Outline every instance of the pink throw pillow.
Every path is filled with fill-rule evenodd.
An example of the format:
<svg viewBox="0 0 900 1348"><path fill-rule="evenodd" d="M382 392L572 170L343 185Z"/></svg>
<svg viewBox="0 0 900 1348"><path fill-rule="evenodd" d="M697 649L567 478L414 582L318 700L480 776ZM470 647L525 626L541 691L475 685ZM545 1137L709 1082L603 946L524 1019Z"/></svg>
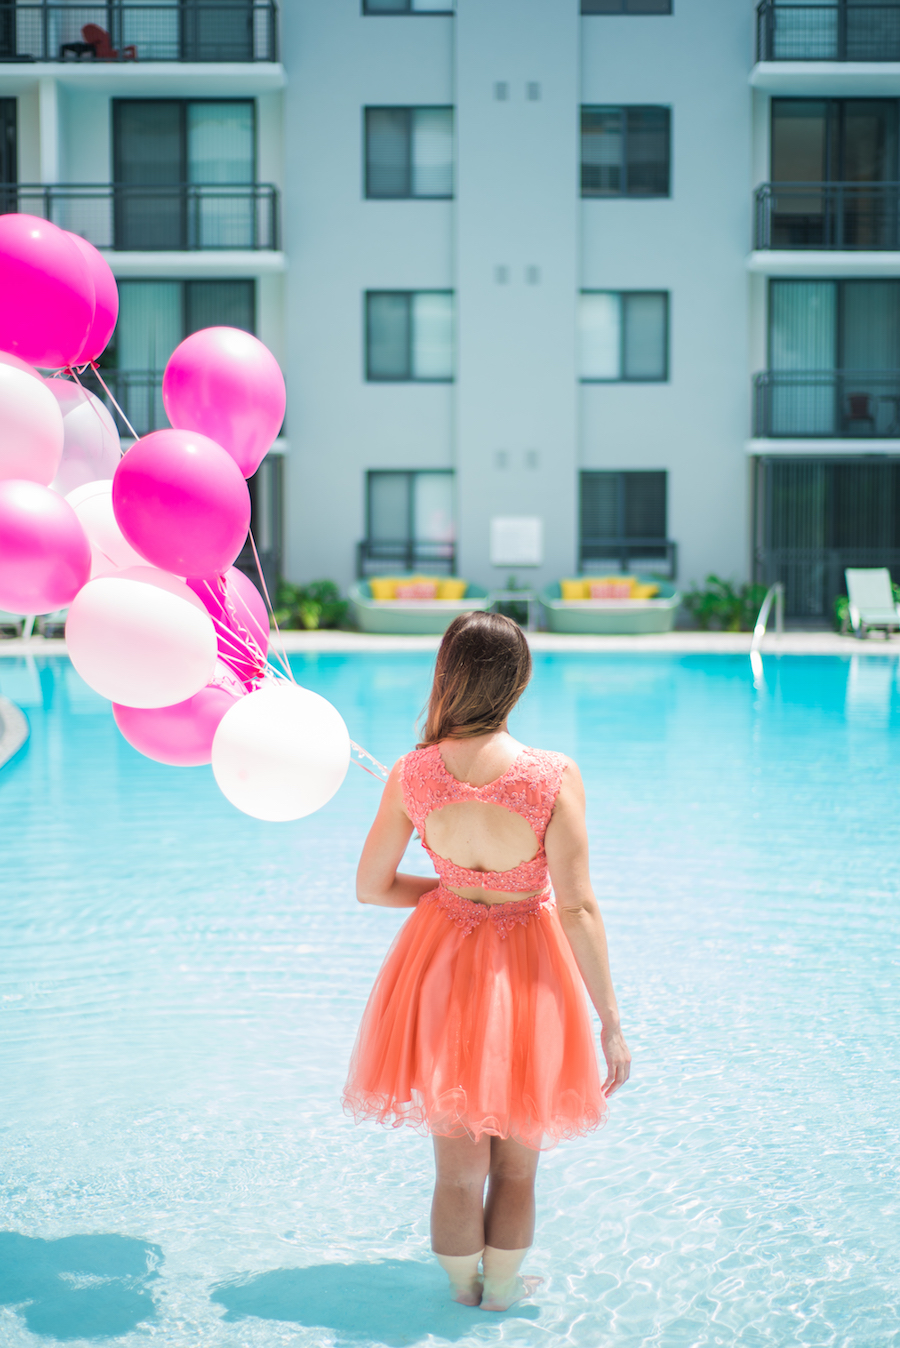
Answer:
<svg viewBox="0 0 900 1348"><path fill-rule="evenodd" d="M437 596L437 586L435 582L415 582L406 584L402 583L397 584L395 593L397 600L434 600Z"/></svg>
<svg viewBox="0 0 900 1348"><path fill-rule="evenodd" d="M595 582L590 585L590 599L620 600L631 598L631 581L624 581L611 581Z"/></svg>

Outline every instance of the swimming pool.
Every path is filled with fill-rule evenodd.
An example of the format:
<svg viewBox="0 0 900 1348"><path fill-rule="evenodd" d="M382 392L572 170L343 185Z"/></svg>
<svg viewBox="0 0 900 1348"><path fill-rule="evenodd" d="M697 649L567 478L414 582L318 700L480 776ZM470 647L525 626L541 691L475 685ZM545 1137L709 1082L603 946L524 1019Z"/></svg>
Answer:
<svg viewBox="0 0 900 1348"><path fill-rule="evenodd" d="M841 1345L874 1348L900 1343L898 883L900 879L900 690L897 661L887 656L766 658L764 688L754 690L746 657L543 654L513 729L523 740L573 754L586 776L595 883L605 915L634 1072L600 1135L560 1146L541 1160L537 1241L525 1269L548 1277L538 1299L497 1317L449 1304L428 1252L430 1144L412 1133L353 1126L338 1106L347 1057L370 982L403 915L355 905L351 878L380 787L356 768L325 811L295 825L265 825L235 813L218 794L207 769L171 770L141 758L118 736L107 707L61 658L0 659L0 691L27 709L31 744L0 773L0 1343L21 1348L60 1339L230 1348L281 1345L642 1345ZM403 654L297 656L296 677L338 704L355 739L388 763L412 745L411 725L427 693L431 656Z"/></svg>

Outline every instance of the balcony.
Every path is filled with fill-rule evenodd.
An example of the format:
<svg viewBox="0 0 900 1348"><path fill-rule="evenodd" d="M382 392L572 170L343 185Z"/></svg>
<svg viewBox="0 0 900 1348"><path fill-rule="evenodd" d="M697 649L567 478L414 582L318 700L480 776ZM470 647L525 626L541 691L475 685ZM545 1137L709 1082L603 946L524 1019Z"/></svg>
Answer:
<svg viewBox="0 0 900 1348"><path fill-rule="evenodd" d="M364 539L357 544L356 570L359 579L396 570L405 572L426 571L430 574L454 574L456 562L456 548L454 542L441 542L407 539L393 540Z"/></svg>
<svg viewBox="0 0 900 1348"><path fill-rule="evenodd" d="M581 538L579 554L579 570L586 573L618 568L620 572L639 571L662 575L674 580L677 573L677 545L674 541L657 537L629 537Z"/></svg>
<svg viewBox="0 0 900 1348"><path fill-rule="evenodd" d="M853 0L834 0L830 3L780 3L776 0L764 0L757 8L757 61L900 62L900 0L884 0L880 3L857 3Z"/></svg>
<svg viewBox="0 0 900 1348"><path fill-rule="evenodd" d="M191 184L157 186L104 184L28 185L0 186L0 214L17 211L40 216L87 239L98 248L120 251L189 251L222 249L277 250L279 246L278 190L271 184Z"/></svg>
<svg viewBox="0 0 900 1348"><path fill-rule="evenodd" d="M755 192L754 249L796 249L896 251L900 248L900 182L876 183L770 183L761 185Z"/></svg>
<svg viewBox="0 0 900 1348"><path fill-rule="evenodd" d="M105 64L112 62L273 62L277 60L277 11L273 0L221 0L221 4L190 0L172 4L161 3L131 4L110 0L102 4L54 3L14 3L4 0L0 7L0 62L54 61Z"/></svg>
<svg viewBox="0 0 900 1348"><path fill-rule="evenodd" d="M900 439L900 371L827 371L767 371L756 375L754 381L754 438L862 440Z"/></svg>

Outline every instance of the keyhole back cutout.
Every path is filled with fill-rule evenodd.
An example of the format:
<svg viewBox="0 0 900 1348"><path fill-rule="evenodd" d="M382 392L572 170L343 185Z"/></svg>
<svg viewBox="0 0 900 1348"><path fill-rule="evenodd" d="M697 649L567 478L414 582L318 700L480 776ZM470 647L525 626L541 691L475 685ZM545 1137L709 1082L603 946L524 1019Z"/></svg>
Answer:
<svg viewBox="0 0 900 1348"><path fill-rule="evenodd" d="M511 870L534 859L540 851L540 841L532 828L521 815L495 803L473 800L451 802L430 812L425 822L425 841L430 850L442 859L461 868L484 872L501 872Z"/></svg>

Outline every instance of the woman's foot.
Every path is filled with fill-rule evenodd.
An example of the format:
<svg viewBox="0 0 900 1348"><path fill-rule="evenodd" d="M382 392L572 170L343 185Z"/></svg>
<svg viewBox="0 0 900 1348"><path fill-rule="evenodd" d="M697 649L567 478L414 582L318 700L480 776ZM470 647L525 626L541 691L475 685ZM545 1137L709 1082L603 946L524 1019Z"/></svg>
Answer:
<svg viewBox="0 0 900 1348"><path fill-rule="evenodd" d="M521 1300L531 1297L537 1288L545 1280L537 1276L516 1276L508 1282L491 1285L486 1282L480 1302L467 1304L480 1304L481 1309L491 1311L504 1311Z"/></svg>
<svg viewBox="0 0 900 1348"><path fill-rule="evenodd" d="M478 1276L468 1282L459 1284L451 1282L451 1296L454 1301L462 1305L474 1307L481 1305L483 1290L483 1279Z"/></svg>

